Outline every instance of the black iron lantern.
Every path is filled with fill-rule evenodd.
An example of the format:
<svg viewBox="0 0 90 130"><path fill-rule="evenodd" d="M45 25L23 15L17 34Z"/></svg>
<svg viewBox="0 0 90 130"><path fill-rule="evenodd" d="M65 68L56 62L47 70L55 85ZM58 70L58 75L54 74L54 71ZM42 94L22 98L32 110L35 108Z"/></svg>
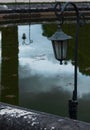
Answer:
<svg viewBox="0 0 90 130"><path fill-rule="evenodd" d="M55 58L60 61L60 64L62 64L62 61L65 60L67 52L67 41L72 38L72 37L68 35L63 32L60 26L58 26L58 30L49 38L52 42L52 44L54 52Z"/></svg>

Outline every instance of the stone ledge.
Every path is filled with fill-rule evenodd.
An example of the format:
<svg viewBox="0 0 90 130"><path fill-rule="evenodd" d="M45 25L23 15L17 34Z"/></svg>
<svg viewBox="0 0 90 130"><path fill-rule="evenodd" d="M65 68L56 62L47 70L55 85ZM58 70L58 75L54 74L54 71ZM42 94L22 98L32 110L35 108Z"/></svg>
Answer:
<svg viewBox="0 0 90 130"><path fill-rule="evenodd" d="M76 120L72 120L68 118L64 118L59 116L54 115L45 113L32 110L25 109L20 107L15 106L3 103L0 103L0 130L90 130L90 123L86 123L81 121Z"/></svg>

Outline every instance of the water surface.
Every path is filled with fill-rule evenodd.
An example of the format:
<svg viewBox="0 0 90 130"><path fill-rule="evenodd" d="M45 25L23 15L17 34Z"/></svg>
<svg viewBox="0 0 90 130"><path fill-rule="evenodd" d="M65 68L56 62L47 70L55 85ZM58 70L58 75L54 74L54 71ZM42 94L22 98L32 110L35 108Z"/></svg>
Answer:
<svg viewBox="0 0 90 130"><path fill-rule="evenodd" d="M42 27L42 24L35 24L30 26L28 25L21 25L17 26L5 27L0 28L0 39L1 51L0 49L1 55L1 65L0 63L1 69L0 75L1 77L1 82L0 93L1 101L13 104L32 109L46 112L59 115L62 116L68 116L68 100L72 98L72 94L74 86L74 66L72 63L72 58L68 58L68 60L63 62L63 65L60 65L58 61L55 59L52 48L51 41L49 41L47 37L42 35L44 31ZM78 119L90 122L90 75L84 72L89 70L89 65L85 66L85 71L80 71L80 65L79 63L77 70L78 68L78 99L79 103L78 108ZM26 39L24 44L22 37L23 33L27 34L26 35ZM30 43L30 39L34 40L32 41L34 42ZM90 27L90 25L87 26ZM89 56L88 59L90 59ZM83 65L83 60L82 63Z"/></svg>

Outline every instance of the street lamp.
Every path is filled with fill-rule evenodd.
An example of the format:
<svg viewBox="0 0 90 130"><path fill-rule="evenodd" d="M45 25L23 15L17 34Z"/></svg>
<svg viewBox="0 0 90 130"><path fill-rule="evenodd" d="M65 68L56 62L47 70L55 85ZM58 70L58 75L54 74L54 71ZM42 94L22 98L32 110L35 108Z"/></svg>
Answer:
<svg viewBox="0 0 90 130"><path fill-rule="evenodd" d="M73 99L69 100L69 117L73 119L77 119L77 107L78 103L77 98L77 69L78 53L78 38L79 30L80 22L81 22L80 20L81 14L80 14L78 9L76 5L72 2L67 2L67 4L66 2L62 8L61 7L60 3L56 3L55 8L55 13L57 17L59 20L60 21L61 19L61 25L63 24L64 16L64 12L66 8L68 5L72 5L74 7L76 14L77 18L76 16L77 23L76 30L75 45L75 51L74 56L75 62L74 67L75 65L74 70L74 88L72 98ZM59 26L58 30L49 38L52 42L54 52L56 59L60 61L60 64L62 64L62 61L65 60L66 57L67 45L68 42L67 41L72 38L72 37L68 35L63 32L60 26ZM60 9L58 13L57 7L61 8L61 12Z"/></svg>
<svg viewBox="0 0 90 130"><path fill-rule="evenodd" d="M62 64L62 61L65 60L67 52L67 44L68 40L72 38L72 37L64 33L61 28L59 24L58 27L58 28L56 32L49 38L52 42L52 44L54 52L55 58L60 61L60 64Z"/></svg>

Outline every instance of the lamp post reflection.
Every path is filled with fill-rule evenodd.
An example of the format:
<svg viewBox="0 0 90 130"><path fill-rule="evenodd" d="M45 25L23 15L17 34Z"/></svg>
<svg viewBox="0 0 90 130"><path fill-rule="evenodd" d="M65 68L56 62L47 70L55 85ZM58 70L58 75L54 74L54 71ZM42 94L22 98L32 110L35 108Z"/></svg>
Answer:
<svg viewBox="0 0 90 130"><path fill-rule="evenodd" d="M33 41L31 38L31 28L30 27L31 25L29 23L29 28L28 37L28 41L26 41L27 39L26 33L24 33L22 34L22 38L23 42L22 40L22 45L29 45L34 42Z"/></svg>
<svg viewBox="0 0 90 130"><path fill-rule="evenodd" d="M63 7L61 9L61 13L59 13L58 14L57 7L61 7L60 3L56 3L55 8L55 13L60 22L60 25L64 24L63 23L64 16L64 12L66 8L68 5L72 5L74 8L76 13L77 19L76 17L77 23L76 30L75 45L75 51L74 56L75 62L74 67L75 65L74 70L74 86L73 95L71 100L69 100L69 117L75 119L77 119L77 107L78 103L77 98L77 69L78 53L78 36L79 32L80 18L81 16L77 7L76 4L75 4L72 2L68 2L66 3L65 3ZM56 59L60 61L60 64L62 64L62 61L65 60L66 56L67 46L67 40L71 39L71 36L69 36L66 34L60 29L56 32L49 38L52 42L53 47L54 51L54 52Z"/></svg>

